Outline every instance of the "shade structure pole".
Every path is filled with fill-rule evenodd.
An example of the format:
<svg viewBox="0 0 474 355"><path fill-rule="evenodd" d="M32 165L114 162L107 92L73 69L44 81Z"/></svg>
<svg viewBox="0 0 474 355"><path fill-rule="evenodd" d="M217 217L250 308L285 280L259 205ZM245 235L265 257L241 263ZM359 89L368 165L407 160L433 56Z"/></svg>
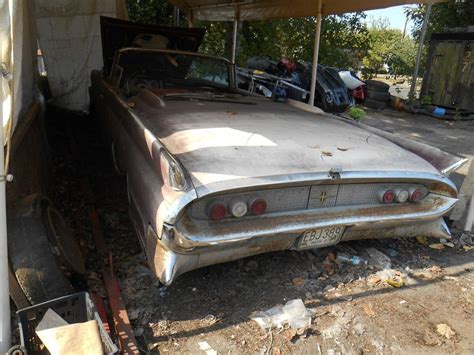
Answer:
<svg viewBox="0 0 474 355"><path fill-rule="evenodd" d="M176 6L174 6L173 11L173 22L175 27L179 27L180 9Z"/></svg>
<svg viewBox="0 0 474 355"><path fill-rule="evenodd" d="M236 56L237 37L238 27L238 21L237 16L235 16L233 24L233 33L232 52L232 64L235 64Z"/></svg>
<svg viewBox="0 0 474 355"><path fill-rule="evenodd" d="M313 56L311 81L310 92L309 104L314 106L315 93L316 87L317 69L319 52L320 40L321 31L322 15L322 7L321 0L318 0L317 5L317 9L316 28L314 40Z"/></svg>
<svg viewBox="0 0 474 355"><path fill-rule="evenodd" d="M6 186L5 166L4 162L5 158L4 153L4 137L3 122L0 122L0 205L0 354L5 354L8 350L10 346L10 338L11 336L10 325L9 280L7 231L6 220L6 194L5 190ZM3 105L0 105L0 117L3 117ZM5 80L0 73L0 81ZM0 82L0 85L5 84Z"/></svg>
<svg viewBox="0 0 474 355"><path fill-rule="evenodd" d="M412 81L408 97L411 102L415 97L415 92L417 80L423 49L426 33L432 6L432 3L428 3L426 9L424 16L423 23L420 36L417 56Z"/></svg>

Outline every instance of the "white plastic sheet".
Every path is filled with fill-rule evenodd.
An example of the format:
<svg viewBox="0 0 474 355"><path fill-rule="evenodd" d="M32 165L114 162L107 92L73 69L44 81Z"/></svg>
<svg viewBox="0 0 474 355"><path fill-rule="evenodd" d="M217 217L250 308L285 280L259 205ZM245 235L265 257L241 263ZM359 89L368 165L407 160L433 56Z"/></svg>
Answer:
<svg viewBox="0 0 474 355"><path fill-rule="evenodd" d="M54 105L71 110L87 110L89 104L88 89L90 81L90 74L92 70L102 68L102 55L99 18L101 16L118 17L122 18L126 17L124 0L85 0L81 1L73 0L36 0L38 38L43 53Z"/></svg>

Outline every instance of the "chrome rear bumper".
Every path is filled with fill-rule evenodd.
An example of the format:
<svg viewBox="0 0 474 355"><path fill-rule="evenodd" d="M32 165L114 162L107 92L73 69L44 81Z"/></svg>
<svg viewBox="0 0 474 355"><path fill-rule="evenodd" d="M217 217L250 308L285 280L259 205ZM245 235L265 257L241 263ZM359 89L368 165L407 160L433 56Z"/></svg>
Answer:
<svg viewBox="0 0 474 355"><path fill-rule="evenodd" d="M411 237L422 236L438 238L450 238L449 230L441 217L455 205L457 199L439 195L430 194L422 203L397 206L336 208L322 211L309 211L296 214L276 214L271 216L250 218L246 220L221 223L210 223L194 220L185 216L174 226L165 226L161 239L147 240L148 255L153 257L150 263L160 281L166 285L170 284L176 277L185 272L205 266L234 260L267 252L291 249L297 249L297 243L303 232L307 230L332 226L345 226L341 241L376 238Z"/></svg>

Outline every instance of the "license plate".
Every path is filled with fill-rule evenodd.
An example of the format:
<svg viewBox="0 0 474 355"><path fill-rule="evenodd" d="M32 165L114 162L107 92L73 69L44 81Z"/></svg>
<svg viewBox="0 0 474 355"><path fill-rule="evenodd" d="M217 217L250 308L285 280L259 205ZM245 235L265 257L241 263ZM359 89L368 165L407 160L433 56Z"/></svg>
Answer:
<svg viewBox="0 0 474 355"><path fill-rule="evenodd" d="M345 228L342 226L333 226L335 227L330 227L305 231L300 239L299 248L313 248L326 246L331 245L338 243L341 238Z"/></svg>

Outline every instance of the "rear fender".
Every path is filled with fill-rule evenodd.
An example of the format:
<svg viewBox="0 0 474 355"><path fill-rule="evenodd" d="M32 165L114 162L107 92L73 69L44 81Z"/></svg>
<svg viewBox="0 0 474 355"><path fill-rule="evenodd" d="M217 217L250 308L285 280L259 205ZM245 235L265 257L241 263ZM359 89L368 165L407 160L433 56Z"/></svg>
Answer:
<svg viewBox="0 0 474 355"><path fill-rule="evenodd" d="M409 139L397 136L395 134L372 127L364 124L349 120L343 119L344 122L349 123L384 138L401 147L419 156L431 164L442 174L446 176L463 166L469 159L454 153L447 152L435 147Z"/></svg>

